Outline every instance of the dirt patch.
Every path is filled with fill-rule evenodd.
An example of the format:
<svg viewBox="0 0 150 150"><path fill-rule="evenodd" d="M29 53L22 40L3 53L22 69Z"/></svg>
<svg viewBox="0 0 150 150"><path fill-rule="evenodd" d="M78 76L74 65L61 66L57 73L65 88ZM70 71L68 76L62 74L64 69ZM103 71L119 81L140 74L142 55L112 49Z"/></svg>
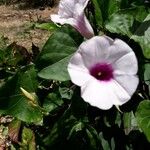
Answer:
<svg viewBox="0 0 150 150"><path fill-rule="evenodd" d="M37 22L50 22L50 14L58 12L57 11L57 7L52 8L48 7L43 10L38 9L34 9L20 10L17 5L6 6L2 5L1 7L0 5L0 35L4 35L3 36L8 38L9 43L14 42L14 40L18 44L27 48L28 49L30 49L32 44L32 42L36 45L40 47L45 43L48 38L50 34L50 32L43 30L34 28L34 24Z"/></svg>

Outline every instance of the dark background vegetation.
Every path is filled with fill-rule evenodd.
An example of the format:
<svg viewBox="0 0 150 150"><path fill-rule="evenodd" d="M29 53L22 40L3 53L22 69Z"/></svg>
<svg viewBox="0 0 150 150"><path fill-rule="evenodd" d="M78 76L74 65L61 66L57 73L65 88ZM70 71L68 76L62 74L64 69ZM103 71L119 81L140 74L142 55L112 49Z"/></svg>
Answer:
<svg viewBox="0 0 150 150"><path fill-rule="evenodd" d="M51 6L51 7L58 3L59 0L0 0L0 4L10 5L11 4L19 3L23 3L27 6L34 7L43 6L41 7L46 6Z"/></svg>

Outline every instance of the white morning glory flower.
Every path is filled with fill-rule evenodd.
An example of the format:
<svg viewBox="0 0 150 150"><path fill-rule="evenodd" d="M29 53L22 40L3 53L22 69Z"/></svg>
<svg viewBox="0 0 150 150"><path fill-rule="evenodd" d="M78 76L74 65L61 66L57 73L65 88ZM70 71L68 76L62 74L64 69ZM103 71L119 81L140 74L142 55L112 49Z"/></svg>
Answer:
<svg viewBox="0 0 150 150"><path fill-rule="evenodd" d="M73 56L70 61L68 65L68 71L70 75L72 82L77 85L81 87L81 97L87 102L92 105L105 110L110 109L114 105L119 106L127 102L131 97L135 91L137 87L139 81L137 75L136 75L138 67L137 62L136 56L132 50L126 43L119 39L114 40L106 36L96 36L86 41L81 44L78 50Z"/></svg>
<svg viewBox="0 0 150 150"><path fill-rule="evenodd" d="M94 33L92 28L84 13L84 10L87 5L87 4L89 0L61 0L59 4L59 8L58 13L57 15L51 15L51 20L56 23L60 23L61 25L66 24L68 24L72 26L78 30L81 34L83 36L88 39L94 36Z"/></svg>

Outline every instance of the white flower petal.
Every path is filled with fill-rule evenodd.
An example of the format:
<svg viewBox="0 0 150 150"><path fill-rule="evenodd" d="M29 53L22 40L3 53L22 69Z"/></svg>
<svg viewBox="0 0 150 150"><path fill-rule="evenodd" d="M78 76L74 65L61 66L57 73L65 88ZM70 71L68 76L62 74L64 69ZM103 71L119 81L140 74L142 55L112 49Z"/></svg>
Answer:
<svg viewBox="0 0 150 150"><path fill-rule="evenodd" d="M84 13L84 9L82 5L79 3L78 2L75 6L74 14L73 17L76 21L76 23L74 27L78 30L79 33L80 31L80 34L88 39L94 36L94 32L89 22Z"/></svg>
<svg viewBox="0 0 150 150"><path fill-rule="evenodd" d="M95 79L91 79L90 81L85 84L81 87L81 96L84 100L85 101L92 105L93 106L97 107L104 110L110 109L113 106L112 99L116 98L114 96L114 94L110 93L109 92L108 88L106 84L102 84L98 81Z"/></svg>
<svg viewBox="0 0 150 150"><path fill-rule="evenodd" d="M134 52L130 52L123 56L114 63L112 64L115 71L114 70L114 74L119 74L117 75L121 74L119 75L123 74L134 75L136 74L138 69L137 60L135 55Z"/></svg>
<svg viewBox="0 0 150 150"><path fill-rule="evenodd" d="M83 14L84 14L84 8L80 3L76 3L74 7L74 18L76 18L76 19Z"/></svg>
<svg viewBox="0 0 150 150"><path fill-rule="evenodd" d="M125 103L129 100L130 100L131 97L128 93L122 86L122 84L119 84L117 81L113 80L109 83L109 87L111 91L116 97L117 98L112 98L112 101L114 105L121 105Z"/></svg>
<svg viewBox="0 0 150 150"><path fill-rule="evenodd" d="M80 5L82 5L84 9L85 9L85 8L87 5L89 1L90 0L78 0Z"/></svg>
<svg viewBox="0 0 150 150"><path fill-rule="evenodd" d="M78 30L81 34L83 36L88 39L94 36L94 32L91 26L84 13L84 10L87 5L87 4L89 0L61 0L59 6L58 15L51 15L51 20L56 23L60 23L61 25L66 24L68 24L72 26Z"/></svg>
<svg viewBox="0 0 150 150"><path fill-rule="evenodd" d="M62 18L58 15L51 15L51 20L56 23L60 23L61 25L68 24L74 27L77 25L75 24L77 24L75 19L73 18L66 19Z"/></svg>
<svg viewBox="0 0 150 150"><path fill-rule="evenodd" d="M115 39L113 43L109 48L108 51L109 51L109 55L108 59L110 63L113 63L120 58L128 53L132 52L132 49L123 41L119 39Z"/></svg>
<svg viewBox="0 0 150 150"><path fill-rule="evenodd" d="M82 58L80 54L81 53L76 53L71 59L68 65L68 71L72 82L77 85L80 86L81 86L87 82L87 81L93 77L90 75L88 70L84 65L83 60L82 62Z"/></svg>
<svg viewBox="0 0 150 150"><path fill-rule="evenodd" d="M87 38L88 39L94 36L94 32L89 22L84 14L85 13L81 14L81 15L77 17L76 21L76 25L75 23L74 28L76 28L78 31L78 33L79 31L82 36Z"/></svg>
<svg viewBox="0 0 150 150"><path fill-rule="evenodd" d="M60 23L61 25L65 24L66 20L67 19L62 18L58 15L54 15L56 14L50 16L52 21L55 23Z"/></svg>
<svg viewBox="0 0 150 150"><path fill-rule="evenodd" d="M81 86L81 97L87 102L93 106L97 107L104 110L109 109L114 105L122 105L128 101L136 90L138 83L138 78L136 75L138 67L137 64L137 60L135 55L131 48L125 43L123 41L119 40L118 39L114 41L110 38L106 36L99 36L101 37L96 36L82 43L79 48L77 52L72 58L68 66L68 70L71 77L72 82L80 86ZM111 65L114 71L113 72L113 77L109 81L105 81L97 80L96 77L90 75L90 67L97 64L98 63L105 63Z"/></svg>
<svg viewBox="0 0 150 150"><path fill-rule="evenodd" d="M59 4L59 6L58 15L65 18L69 18L73 17L74 10L75 8L75 4L77 3L76 0L61 0Z"/></svg>
<svg viewBox="0 0 150 150"><path fill-rule="evenodd" d="M106 110L111 108L114 105L121 105L128 101L130 99L130 95L114 80L113 80L109 82L103 82L97 81L94 79L91 80L81 87L81 95L84 100L89 103L93 106L98 107L98 108Z"/></svg>
<svg viewBox="0 0 150 150"><path fill-rule="evenodd" d="M108 58L109 52L108 54L108 49L112 43L112 39L105 36L96 36L92 38L91 39L84 42L80 45L79 50L83 58L83 60L87 67L89 68L94 64L106 61L107 56Z"/></svg>
<svg viewBox="0 0 150 150"><path fill-rule="evenodd" d="M130 96L132 96L136 89L138 85L139 81L138 77L137 76L129 75L117 75L114 77L117 82L125 89Z"/></svg>

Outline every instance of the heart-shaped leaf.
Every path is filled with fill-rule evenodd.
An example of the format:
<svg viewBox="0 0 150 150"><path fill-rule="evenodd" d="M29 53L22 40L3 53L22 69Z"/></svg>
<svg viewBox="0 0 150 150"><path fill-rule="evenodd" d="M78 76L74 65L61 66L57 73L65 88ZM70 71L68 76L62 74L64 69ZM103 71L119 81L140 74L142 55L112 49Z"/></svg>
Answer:
<svg viewBox="0 0 150 150"><path fill-rule="evenodd" d="M22 92L20 88L22 88L30 95L34 95L37 89L37 74L33 64L24 68L17 72L17 74L7 81L0 89L0 114L4 114L11 115L14 117L16 117L21 120L27 122L32 123L30 122L39 123L42 121L42 116L43 116L40 108L38 104L37 99L34 99L34 103L32 98L31 100L29 95L28 97L25 93Z"/></svg>

